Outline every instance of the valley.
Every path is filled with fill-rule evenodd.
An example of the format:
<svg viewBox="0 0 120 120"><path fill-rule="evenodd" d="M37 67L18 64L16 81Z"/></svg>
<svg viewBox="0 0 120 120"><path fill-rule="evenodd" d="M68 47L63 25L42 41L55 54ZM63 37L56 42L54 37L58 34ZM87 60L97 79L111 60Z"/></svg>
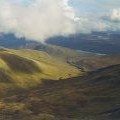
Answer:
<svg viewBox="0 0 120 120"><path fill-rule="evenodd" d="M73 49L48 44L44 44L33 42L28 42L24 43L20 43L10 45L6 43L2 44L0 48L0 120L120 120L120 95L119 93L120 89L120 54L98 54L89 52L77 51ZM21 39L14 38L13 42Z"/></svg>
<svg viewBox="0 0 120 120"><path fill-rule="evenodd" d="M54 0L0 0L0 120L120 120L120 0Z"/></svg>

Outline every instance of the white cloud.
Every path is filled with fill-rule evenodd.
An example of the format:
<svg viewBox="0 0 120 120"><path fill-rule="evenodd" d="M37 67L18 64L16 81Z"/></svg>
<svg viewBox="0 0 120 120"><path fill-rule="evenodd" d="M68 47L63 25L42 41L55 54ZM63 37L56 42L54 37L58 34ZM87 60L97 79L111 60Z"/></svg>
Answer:
<svg viewBox="0 0 120 120"><path fill-rule="evenodd" d="M23 36L30 39L34 39L40 41L44 41L46 38L57 35L65 35L70 34L75 32L75 26L74 21L69 18L65 15L65 8L64 1L62 2L59 0L49 0L51 1L45 0L35 0L31 2L32 3L26 6L23 4L19 2L12 2L9 0L1 0L0 3L0 32L9 32L14 33L18 36Z"/></svg>
<svg viewBox="0 0 120 120"><path fill-rule="evenodd" d="M105 30L114 28L118 29L118 27L110 24L106 24L106 22L94 14L90 16L84 16L84 18L81 13L79 13L81 16L78 17L76 14L76 10L68 4L70 0L30 0L29 4L27 3L21 2L24 0L12 0L14 1L6 0L0 0L0 33L14 33L16 36L21 37L25 37L28 39L32 39L40 42L44 42L45 39L51 37L59 35L68 35L77 32L87 32ZM114 9L109 16L112 20L120 20L120 10Z"/></svg>
<svg viewBox="0 0 120 120"><path fill-rule="evenodd" d="M117 22L120 22L120 8L116 9L113 9L109 15L107 16L111 19L110 20Z"/></svg>

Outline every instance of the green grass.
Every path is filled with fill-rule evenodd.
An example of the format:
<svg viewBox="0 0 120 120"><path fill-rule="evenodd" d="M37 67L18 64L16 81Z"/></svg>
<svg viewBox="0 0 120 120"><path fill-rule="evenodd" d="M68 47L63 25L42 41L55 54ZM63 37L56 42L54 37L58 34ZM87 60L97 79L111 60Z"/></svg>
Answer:
<svg viewBox="0 0 120 120"><path fill-rule="evenodd" d="M29 87L34 86L41 83L41 80L46 79L56 80L68 78L74 76L78 76L80 72L79 70L72 66L71 66L68 64L55 58L50 56L46 53L34 50L25 49L21 50L6 49L1 51L0 52L0 85L13 85L21 87ZM11 82L6 83L7 80Z"/></svg>

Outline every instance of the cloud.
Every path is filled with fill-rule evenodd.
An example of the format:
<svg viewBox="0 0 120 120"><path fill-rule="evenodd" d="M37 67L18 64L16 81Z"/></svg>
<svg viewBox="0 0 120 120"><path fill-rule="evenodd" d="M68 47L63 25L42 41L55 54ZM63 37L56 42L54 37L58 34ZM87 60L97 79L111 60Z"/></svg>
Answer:
<svg viewBox="0 0 120 120"><path fill-rule="evenodd" d="M101 19L99 15L97 17L96 13L90 14L88 16L84 16L80 11L79 16L77 14L76 9L69 5L70 0L25 0L27 1L21 0L11 0L13 1L7 0L0 0L0 33L12 33L16 35L18 37L23 37L41 42L44 42L47 38L55 36L64 35L64 36L78 32L84 32L99 31L111 29L120 29L117 25L112 24L112 22L106 23L106 20ZM114 9L107 17L113 21L119 21L120 19L120 9ZM93 4L96 0L92 0Z"/></svg>
<svg viewBox="0 0 120 120"><path fill-rule="evenodd" d="M106 29L107 28L106 30L115 31L119 31L120 33L120 8L115 8L109 11L109 12L105 14L100 17L101 21L106 25L107 25Z"/></svg>
<svg viewBox="0 0 120 120"><path fill-rule="evenodd" d="M19 1L21 0L13 0L13 2L12 2L9 0L1 0L0 3L0 32L7 33L14 33L16 36L21 37L25 37L29 39L32 39L37 40L41 42L43 42L46 38L58 35L67 35L75 32L76 29L74 21L64 14L68 14L67 10L65 9L66 7L64 3L65 3L65 1L57 0L49 0L51 1L45 0L34 0L30 2L27 6L22 2Z"/></svg>
<svg viewBox="0 0 120 120"><path fill-rule="evenodd" d="M111 21L120 22L120 8L116 9L113 9L108 16Z"/></svg>

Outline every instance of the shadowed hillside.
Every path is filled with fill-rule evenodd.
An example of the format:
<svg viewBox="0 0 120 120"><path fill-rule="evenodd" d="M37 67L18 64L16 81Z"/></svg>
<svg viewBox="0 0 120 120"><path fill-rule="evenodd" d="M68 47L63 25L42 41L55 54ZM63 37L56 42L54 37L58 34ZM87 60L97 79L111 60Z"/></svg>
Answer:
<svg viewBox="0 0 120 120"><path fill-rule="evenodd" d="M5 119L6 120L21 120L19 119L26 120L119 120L120 118L120 93L119 95L120 87L120 65L115 65L117 66L112 66L88 73L82 77L78 77L67 79L63 81L56 81L44 80L43 84L42 85L35 88L32 88L28 90L22 89L10 91L8 93L4 93L4 95L0 95L1 99L0 106L1 111L0 112L2 115L0 117Z"/></svg>
<svg viewBox="0 0 120 120"><path fill-rule="evenodd" d="M12 79L5 71L1 69L0 72L0 83L10 83Z"/></svg>
<svg viewBox="0 0 120 120"><path fill-rule="evenodd" d="M12 70L21 72L26 73L32 73L35 72L33 73L41 72L39 67L38 67L36 63L35 65L35 62L31 60L25 58L12 54L1 53L1 55L0 55L2 60L7 63L7 64Z"/></svg>
<svg viewBox="0 0 120 120"><path fill-rule="evenodd" d="M72 60L68 60L68 63L72 65L77 67L78 68L83 69L85 71L92 71L102 68L107 67L113 65L120 64L120 55L108 55L98 56L94 56L90 55L92 56L81 57L80 59Z"/></svg>

